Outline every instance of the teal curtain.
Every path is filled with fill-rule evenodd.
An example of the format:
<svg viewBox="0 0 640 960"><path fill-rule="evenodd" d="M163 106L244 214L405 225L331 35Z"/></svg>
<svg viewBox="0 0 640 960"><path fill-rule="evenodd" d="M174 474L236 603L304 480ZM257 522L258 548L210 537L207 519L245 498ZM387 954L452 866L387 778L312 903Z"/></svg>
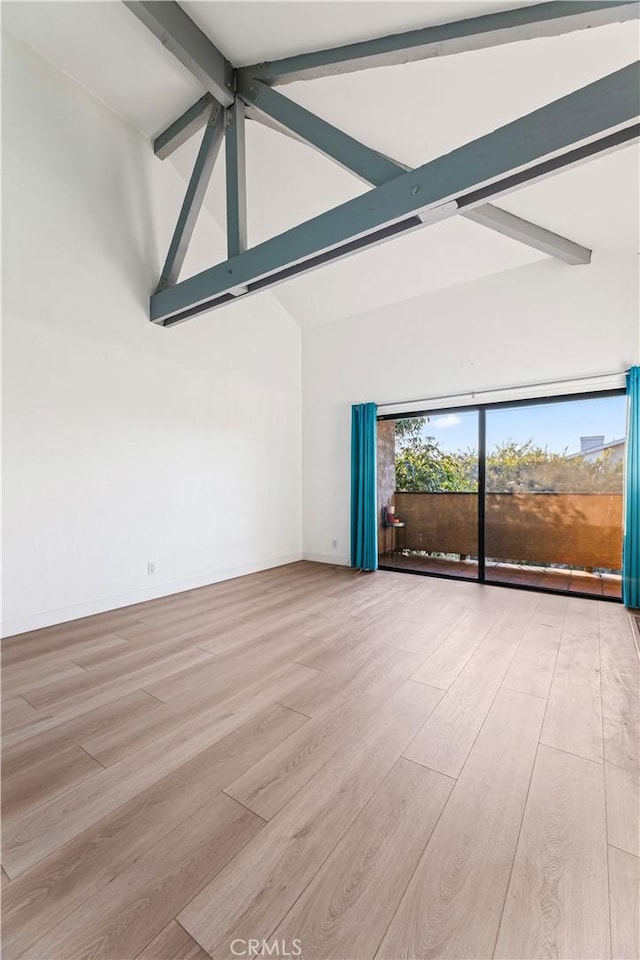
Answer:
<svg viewBox="0 0 640 960"><path fill-rule="evenodd" d="M626 606L640 609L640 367L636 366L631 368L627 374L628 418L625 487L625 528L623 558L623 600Z"/></svg>
<svg viewBox="0 0 640 960"><path fill-rule="evenodd" d="M377 434L377 406L373 403L352 405L351 468L351 565L356 568L366 570L376 570L378 565L378 551L376 490Z"/></svg>

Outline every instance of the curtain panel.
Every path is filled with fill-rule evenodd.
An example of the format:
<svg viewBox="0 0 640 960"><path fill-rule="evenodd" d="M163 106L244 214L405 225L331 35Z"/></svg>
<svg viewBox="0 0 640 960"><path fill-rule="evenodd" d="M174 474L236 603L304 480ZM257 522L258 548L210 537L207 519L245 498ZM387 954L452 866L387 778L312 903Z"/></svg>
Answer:
<svg viewBox="0 0 640 960"><path fill-rule="evenodd" d="M373 403L352 405L351 462L351 566L362 570L376 570L378 565L378 532L376 499L377 495L376 467L377 463L377 406Z"/></svg>
<svg viewBox="0 0 640 960"><path fill-rule="evenodd" d="M623 600L626 606L640 609L640 366L633 366L627 374L628 417L626 466L625 479L625 524L623 554Z"/></svg>

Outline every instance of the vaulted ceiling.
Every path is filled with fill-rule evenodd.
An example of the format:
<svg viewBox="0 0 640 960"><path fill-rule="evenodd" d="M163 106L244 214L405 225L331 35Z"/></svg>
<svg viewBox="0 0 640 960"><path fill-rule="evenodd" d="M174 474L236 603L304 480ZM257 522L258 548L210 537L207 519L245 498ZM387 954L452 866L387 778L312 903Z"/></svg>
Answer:
<svg viewBox="0 0 640 960"><path fill-rule="evenodd" d="M292 84L283 89L287 96L377 150L406 165L417 166L638 59L640 46L637 22L632 21L553 37L536 39L450 56ZM201 86L120 2L4 2L2 24L74 78L151 140L204 92ZM329 321L541 260L545 254L457 216L279 285L273 292L303 327ZM241 65L520 6L527 3L455 2L241 2L220 3L204 1L180 4L232 63ZM638 223L640 151L630 146L500 198L500 206L601 253L638 254L640 247ZM364 192L367 186L307 146L251 121L247 127L249 240L252 245ZM206 199L207 208L222 227L225 222L224 157L220 155ZM199 134L163 162L174 164L187 182L197 153Z"/></svg>

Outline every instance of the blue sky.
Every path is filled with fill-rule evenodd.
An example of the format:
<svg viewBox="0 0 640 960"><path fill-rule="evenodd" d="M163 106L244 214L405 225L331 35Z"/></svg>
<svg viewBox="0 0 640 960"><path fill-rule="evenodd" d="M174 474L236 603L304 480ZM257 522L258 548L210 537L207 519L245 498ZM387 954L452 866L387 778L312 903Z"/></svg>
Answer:
<svg viewBox="0 0 640 960"><path fill-rule="evenodd" d="M584 400L487 410L487 449L491 450L495 444L508 440L523 441L533 439L536 445L545 446L552 452L562 452L566 448L570 454L580 449L580 437L588 435L604 435L606 442L624 437L626 417L626 396L596 397ZM425 434L435 436L443 450L452 451L477 446L477 416L475 412L461 412L450 414L433 414L425 428Z"/></svg>

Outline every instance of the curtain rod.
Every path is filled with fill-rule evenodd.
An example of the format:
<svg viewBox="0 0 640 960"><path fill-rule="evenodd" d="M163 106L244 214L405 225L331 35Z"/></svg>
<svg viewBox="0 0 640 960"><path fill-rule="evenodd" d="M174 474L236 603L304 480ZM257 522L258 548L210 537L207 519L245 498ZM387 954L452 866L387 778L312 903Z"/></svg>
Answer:
<svg viewBox="0 0 640 960"><path fill-rule="evenodd" d="M519 386L504 387L444 395L428 398L422 397L377 404L378 408L402 406L408 404L427 404L445 400L469 398L473 399L484 395L527 390L535 388L575 384L626 376L627 370L576 378L523 384Z"/></svg>

